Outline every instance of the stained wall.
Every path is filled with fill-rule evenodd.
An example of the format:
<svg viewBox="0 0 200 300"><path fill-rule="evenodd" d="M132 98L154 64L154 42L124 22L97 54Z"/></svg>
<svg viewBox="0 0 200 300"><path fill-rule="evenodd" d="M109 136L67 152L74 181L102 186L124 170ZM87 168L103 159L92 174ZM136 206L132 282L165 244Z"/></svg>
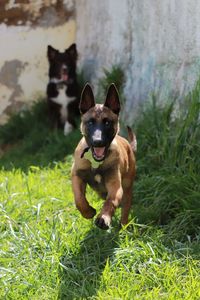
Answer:
<svg viewBox="0 0 200 300"><path fill-rule="evenodd" d="M41 97L45 97L46 86L48 79L48 64L46 54L47 45L49 44L56 48L63 50L75 41L75 31L76 27L74 18L75 12L75 8L74 1L70 0L58 1L47 0L29 1L25 0L21 1L3 0L0 3L0 124L5 123L11 114L22 110Z"/></svg>

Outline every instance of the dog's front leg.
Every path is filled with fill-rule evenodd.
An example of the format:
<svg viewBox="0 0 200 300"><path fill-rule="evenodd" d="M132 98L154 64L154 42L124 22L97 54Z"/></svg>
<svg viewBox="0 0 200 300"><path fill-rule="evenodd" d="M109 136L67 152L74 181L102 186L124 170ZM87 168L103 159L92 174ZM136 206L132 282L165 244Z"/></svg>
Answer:
<svg viewBox="0 0 200 300"><path fill-rule="evenodd" d="M93 218L96 213L96 210L92 207L89 204L85 196L86 189L86 185L81 178L76 175L73 175L72 178L72 187L74 195L75 202L76 206L82 215L83 217L88 219Z"/></svg>
<svg viewBox="0 0 200 300"><path fill-rule="evenodd" d="M120 204L122 200L123 192L122 185L121 187L121 182L120 178L116 178L112 180L107 182L106 184L106 188L108 192L107 197L107 198L99 215L96 220L96 225L102 229L108 229L111 223L112 217L113 216L116 209Z"/></svg>

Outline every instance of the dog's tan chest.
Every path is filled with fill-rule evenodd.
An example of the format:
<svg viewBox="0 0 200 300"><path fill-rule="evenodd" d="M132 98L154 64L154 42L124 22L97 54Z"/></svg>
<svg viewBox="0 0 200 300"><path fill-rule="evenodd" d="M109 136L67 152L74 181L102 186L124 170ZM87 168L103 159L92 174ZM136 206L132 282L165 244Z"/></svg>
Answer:
<svg viewBox="0 0 200 300"><path fill-rule="evenodd" d="M89 169L81 170L77 170L76 173L85 183L90 185L102 198L105 198L107 193L106 187L105 184L105 177L101 169L99 168L95 169L91 168Z"/></svg>
<svg viewBox="0 0 200 300"><path fill-rule="evenodd" d="M96 182L100 184L102 180L102 178L100 174L96 174L94 178Z"/></svg>

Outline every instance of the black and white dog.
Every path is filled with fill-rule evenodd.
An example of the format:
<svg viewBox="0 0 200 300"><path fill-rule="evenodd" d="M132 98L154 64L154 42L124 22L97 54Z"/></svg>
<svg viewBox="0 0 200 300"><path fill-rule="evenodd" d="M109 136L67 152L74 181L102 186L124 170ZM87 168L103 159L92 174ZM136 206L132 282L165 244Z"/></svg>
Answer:
<svg viewBox="0 0 200 300"><path fill-rule="evenodd" d="M72 129L76 127L76 119L79 115L79 100L80 94L79 87L77 81L76 70L76 66L78 54L77 53L76 44L72 44L70 47L63 52L60 52L52 47L53 46L48 45L47 50L47 55L49 63L49 82L47 86L47 98L50 121L53 128L64 128L64 134L66 135L73 130Z"/></svg>

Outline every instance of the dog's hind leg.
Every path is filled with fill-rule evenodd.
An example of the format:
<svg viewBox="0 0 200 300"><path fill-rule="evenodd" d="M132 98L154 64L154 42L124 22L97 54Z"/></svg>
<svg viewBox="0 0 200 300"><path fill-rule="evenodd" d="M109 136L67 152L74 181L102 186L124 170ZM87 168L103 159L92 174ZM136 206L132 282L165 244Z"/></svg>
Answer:
<svg viewBox="0 0 200 300"><path fill-rule="evenodd" d="M126 225L128 222L128 218L132 203L132 187L124 189L123 198L122 198L121 215L121 225Z"/></svg>
<svg viewBox="0 0 200 300"><path fill-rule="evenodd" d="M85 196L86 189L86 185L82 180L81 178L75 175L73 175L72 178L72 186L74 194L75 199L75 203L78 210L79 210L83 217L88 219L93 218L96 213L96 210L92 207L89 204Z"/></svg>

